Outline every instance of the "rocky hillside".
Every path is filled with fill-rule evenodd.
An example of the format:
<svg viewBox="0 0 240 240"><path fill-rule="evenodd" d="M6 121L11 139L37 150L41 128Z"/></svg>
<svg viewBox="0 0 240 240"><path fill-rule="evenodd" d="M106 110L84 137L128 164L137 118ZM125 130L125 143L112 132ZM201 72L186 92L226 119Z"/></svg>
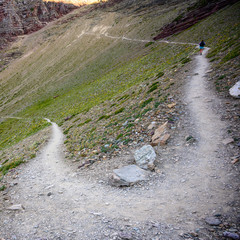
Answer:
<svg viewBox="0 0 240 240"><path fill-rule="evenodd" d="M221 9L229 5L231 5L239 1L237 0L219 0L221 1L214 0L210 0L208 1L200 1L195 4L187 9L184 9L184 12L183 12L172 22L168 24L162 28L160 34L158 34L155 38L154 36L154 40L157 40L168 37L174 34L179 33L185 30L202 20L215 13Z"/></svg>
<svg viewBox="0 0 240 240"><path fill-rule="evenodd" d="M41 0L1 0L0 3L0 47L2 47L10 40L15 36L26 34L33 32L41 28L46 25L46 23L58 18L63 15L68 13L77 7L72 4L68 4L51 2L45 2Z"/></svg>
<svg viewBox="0 0 240 240"><path fill-rule="evenodd" d="M100 160L117 155L124 149L151 140L152 131L147 128L152 121L159 123L170 122L175 129L183 110L177 105L179 90L181 83L179 75L191 61L193 56L196 52L196 47L186 43L190 42L197 44L203 36L210 50L208 56L212 65L211 80L216 87L220 94L228 95L228 89L237 81L239 74L239 40L240 34L239 21L239 2L224 8L201 21L184 31L170 37L168 41L183 42L187 44L170 44L151 40L166 26L190 11L195 4L203 1L170 1L142 0L140 5L137 1L123 0L114 0L98 7L85 6L66 15L36 32L18 39L6 52L7 56L13 55L19 57L8 65L4 65L4 61L0 61L4 68L0 73L0 122L0 148L1 164L13 162L27 160L33 157L43 140L33 139L39 131L49 125L43 118L47 117L62 127L66 138L65 144L67 151L65 156L74 161L84 161L88 159ZM18 155L9 149L29 137L32 144ZM234 133L233 138L238 139L237 131L231 128L229 132ZM237 118L237 111L231 111L234 115L231 119ZM18 118L5 118L1 116L13 116ZM234 103L232 107L234 110L238 105Z"/></svg>

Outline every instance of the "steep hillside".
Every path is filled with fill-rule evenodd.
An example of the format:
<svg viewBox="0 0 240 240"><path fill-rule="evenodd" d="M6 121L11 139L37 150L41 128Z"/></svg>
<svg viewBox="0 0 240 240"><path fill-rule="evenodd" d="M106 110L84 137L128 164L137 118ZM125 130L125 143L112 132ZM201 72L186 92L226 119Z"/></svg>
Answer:
<svg viewBox="0 0 240 240"><path fill-rule="evenodd" d="M228 90L239 78L240 2L230 1L212 14L202 12L202 7L212 10L212 2L222 3L227 1L205 0L180 1L176 0L112 0L107 2L78 8L62 18L48 24L39 31L20 37L2 53L7 59L1 57L0 88L0 239L102 239L113 240L130 239L134 240L171 239L214 240L239 239L240 234L239 221L240 206L239 191L239 148L240 144L239 127L240 100L230 96ZM143 146L151 149L154 159L148 165L148 170L139 169L136 154ZM127 172L127 180L118 172L127 169L138 169L146 180L132 183L132 172ZM153 40L165 29L169 29L173 22L182 31L172 31L165 39ZM199 54L198 44L203 38L206 44L203 54ZM191 17L193 13L198 14L195 20ZM159 137L161 130L164 134L163 139ZM162 140L155 143L153 139Z"/></svg>
<svg viewBox="0 0 240 240"><path fill-rule="evenodd" d="M190 57L196 52L195 46L186 44L180 45L152 41L162 27L173 21L184 11L196 3L196 1L187 1L179 3L175 1L168 2L144 0L140 5L133 1L121 1L113 6L99 7L92 11L90 6L86 6L71 13L63 18L28 36L19 39L8 51L13 54L17 52L23 52L22 56L11 63L0 75L1 90L0 105L1 117L13 116L19 119L6 119L2 118L0 126L1 132L0 146L2 150L2 162L17 159L25 160L32 157L38 147L34 148L20 156L10 156L6 153L8 148L49 125L43 118L47 117L61 125L67 138L65 143L68 150L67 156L79 161L86 158L102 159L106 152L115 155L123 148L128 145L135 144L139 141L150 141L151 132L145 130L144 124L149 123L149 119L163 122L167 120L175 124L177 120L177 108L169 111L168 104L175 102L175 91L179 86L177 75L184 65L191 61ZM239 52L232 57L231 51L236 52L239 47L239 2L218 12L205 20L170 39L177 41L196 43L203 37L212 49L208 57L216 57L210 61L216 61L218 70L232 65L236 72L240 70L237 61ZM234 72L235 78L231 78L231 83L235 81L236 76Z"/></svg>

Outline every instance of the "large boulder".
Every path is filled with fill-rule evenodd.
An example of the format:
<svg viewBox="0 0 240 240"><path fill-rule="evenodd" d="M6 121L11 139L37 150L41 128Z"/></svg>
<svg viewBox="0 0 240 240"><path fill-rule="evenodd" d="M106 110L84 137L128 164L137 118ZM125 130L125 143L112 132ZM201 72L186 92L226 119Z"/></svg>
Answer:
<svg viewBox="0 0 240 240"><path fill-rule="evenodd" d="M115 169L110 179L110 184L113 186L121 187L124 186L129 186L141 181L147 180L148 173L144 170L135 165L129 165L119 169Z"/></svg>
<svg viewBox="0 0 240 240"><path fill-rule="evenodd" d="M136 163L140 168L145 169L153 170L155 167L154 163L156 158L156 154L154 148L150 145L146 145L141 148L137 150L136 151L134 155L134 156Z"/></svg>
<svg viewBox="0 0 240 240"><path fill-rule="evenodd" d="M229 89L229 92L232 97L236 98L240 98L240 81L238 81L233 87Z"/></svg>

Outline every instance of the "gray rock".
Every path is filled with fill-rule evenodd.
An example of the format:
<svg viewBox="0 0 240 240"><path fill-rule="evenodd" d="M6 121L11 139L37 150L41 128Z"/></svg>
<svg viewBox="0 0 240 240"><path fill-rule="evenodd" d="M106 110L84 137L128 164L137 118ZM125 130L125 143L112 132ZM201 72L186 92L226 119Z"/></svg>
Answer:
<svg viewBox="0 0 240 240"><path fill-rule="evenodd" d="M206 223L212 226L217 226L221 224L221 222L218 218L214 217L207 217L205 220Z"/></svg>
<svg viewBox="0 0 240 240"><path fill-rule="evenodd" d="M240 239L240 237L237 233L233 233L226 231L224 233L223 231L223 236L231 239L238 240Z"/></svg>
<svg viewBox="0 0 240 240"><path fill-rule="evenodd" d="M233 87L229 89L229 92L232 97L236 98L240 98L240 81L238 81Z"/></svg>
<svg viewBox="0 0 240 240"><path fill-rule="evenodd" d="M25 208L20 204L16 204L14 205L13 205L7 208L7 210L22 210Z"/></svg>
<svg viewBox="0 0 240 240"><path fill-rule="evenodd" d="M234 141L234 139L232 138L227 138L225 139L221 142L225 145L230 144L228 143L233 143Z"/></svg>
<svg viewBox="0 0 240 240"><path fill-rule="evenodd" d="M155 167L154 163L156 158L156 154L154 148L150 145L146 145L144 146L135 152L134 156L136 163L140 168L148 170L147 169L153 170Z"/></svg>
<svg viewBox="0 0 240 240"><path fill-rule="evenodd" d="M114 172L110 179L110 184L113 186L121 187L122 186L129 186L141 181L147 180L147 177L148 173L144 170L135 165L128 165L130 166L126 166L119 169L116 169L112 172Z"/></svg>
<svg viewBox="0 0 240 240"><path fill-rule="evenodd" d="M119 235L120 239L127 240L131 240L132 238L133 240L132 235L133 234L125 232L121 232L117 235Z"/></svg>

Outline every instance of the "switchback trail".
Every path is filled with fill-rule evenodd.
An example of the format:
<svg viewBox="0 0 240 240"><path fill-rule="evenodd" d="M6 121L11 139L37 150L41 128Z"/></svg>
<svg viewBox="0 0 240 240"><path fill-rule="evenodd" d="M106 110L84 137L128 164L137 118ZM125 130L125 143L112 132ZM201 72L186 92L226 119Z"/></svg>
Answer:
<svg viewBox="0 0 240 240"><path fill-rule="evenodd" d="M61 130L56 124L52 122L52 136L45 148L32 160L28 164L19 166L19 175L13 182L17 182L8 193L11 199L10 204L22 204L24 209L15 211L4 209L0 216L0 237L7 239L27 240L40 239L62 239L66 240L81 239L154 239L170 240L182 239L179 234L187 232L192 232L204 226L204 218L215 213L225 214L231 212L229 204L234 198L233 175L226 166L225 156L222 144L223 136L226 129L225 123L220 121L219 117L212 109L212 102L217 101L217 97L207 88L205 75L210 65L205 57L207 51L202 55L196 56L194 62L196 66L186 83L184 97L186 104L186 110L189 114L188 119L183 120L184 129L179 129L180 133L169 146L163 149L157 148L158 153L157 162L161 169L161 172L153 172L148 182L129 188L112 188L107 181L111 169L103 170L105 162L95 166L85 174L72 167L69 162L64 160L64 137ZM185 135L189 131L197 140L197 144L190 146L186 146ZM114 165L126 161L120 158L109 160ZM204 231L200 231L203 239L213 239ZM93 172L99 176L95 179Z"/></svg>

